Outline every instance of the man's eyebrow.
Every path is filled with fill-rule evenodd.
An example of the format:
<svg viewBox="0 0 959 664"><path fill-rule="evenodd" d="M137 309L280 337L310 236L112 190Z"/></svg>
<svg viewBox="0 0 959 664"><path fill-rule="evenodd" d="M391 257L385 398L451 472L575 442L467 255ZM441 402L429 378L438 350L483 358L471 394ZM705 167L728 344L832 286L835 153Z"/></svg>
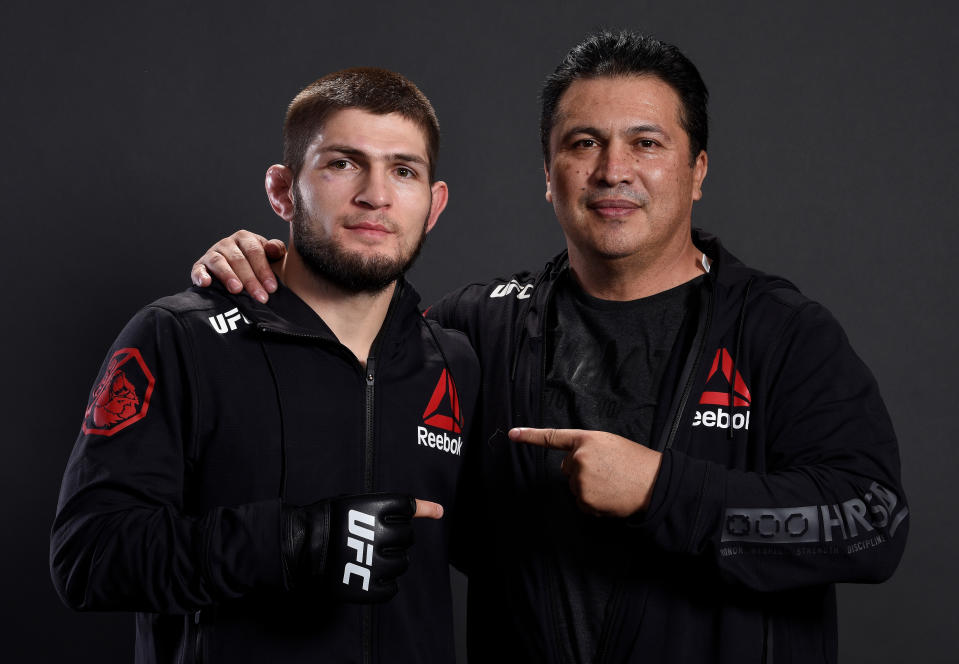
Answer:
<svg viewBox="0 0 959 664"><path fill-rule="evenodd" d="M644 124L640 125L634 126L627 129L627 135L633 135L645 133L654 133L665 136L666 134L665 130L660 126L655 124Z"/></svg>
<svg viewBox="0 0 959 664"><path fill-rule="evenodd" d="M346 145L329 145L322 148L317 152L323 153L334 152L345 155L369 158L369 154L362 150ZM399 153L393 153L385 155L387 160L392 162L399 161L421 164L427 167L428 163L426 159L415 154Z"/></svg>
<svg viewBox="0 0 959 664"><path fill-rule="evenodd" d="M593 126L587 125L581 125L570 128L564 135L564 140L578 134L583 134L601 137L607 136L608 132ZM648 123L650 124L643 124L630 127L626 130L626 134L630 136L646 133L654 133L665 136L666 132L662 127L656 124Z"/></svg>
<svg viewBox="0 0 959 664"><path fill-rule="evenodd" d="M335 152L348 155L364 155L365 153L361 150L344 145L328 145L319 149L318 152Z"/></svg>
<svg viewBox="0 0 959 664"><path fill-rule="evenodd" d="M402 153L394 153L387 156L390 161L399 161L415 163L427 166L428 164L427 160L417 155Z"/></svg>
<svg viewBox="0 0 959 664"><path fill-rule="evenodd" d="M595 127L586 125L579 125L571 128L565 132L563 138L566 139L577 134L584 134L601 137L606 135L607 133Z"/></svg>

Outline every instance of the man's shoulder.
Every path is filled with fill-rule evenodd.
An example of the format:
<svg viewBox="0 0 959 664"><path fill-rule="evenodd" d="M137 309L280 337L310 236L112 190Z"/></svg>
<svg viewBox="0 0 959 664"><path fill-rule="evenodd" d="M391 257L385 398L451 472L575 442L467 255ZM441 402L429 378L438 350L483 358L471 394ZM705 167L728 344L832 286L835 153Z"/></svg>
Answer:
<svg viewBox="0 0 959 664"><path fill-rule="evenodd" d="M451 302L455 302L460 305L471 303L475 305L482 305L489 300L496 304L497 299L502 302L514 300L523 300L529 298L536 285L538 273L528 270L524 270L505 277L496 277L487 281L474 282L453 290L428 309L429 311L440 305Z"/></svg>
<svg viewBox="0 0 959 664"><path fill-rule="evenodd" d="M545 300L548 289L555 277L566 265L565 251L538 270L521 270L506 276L496 277L487 281L470 283L447 294L426 310L426 314L446 327L453 327L459 329L478 324L503 322L525 313L534 305Z"/></svg>
<svg viewBox="0 0 959 664"><path fill-rule="evenodd" d="M208 350L215 347L198 340L202 338L216 339L232 329L245 327L246 320L231 303L230 296L226 291L217 292L213 289L192 289L160 298L140 308L125 324L114 339L110 352L109 358L125 361L134 355L147 371L168 370L177 365L177 358L192 352L186 349L202 347ZM236 315L229 315L230 306ZM210 354L199 353L198 357L204 357Z"/></svg>
<svg viewBox="0 0 959 664"><path fill-rule="evenodd" d="M719 268L716 277L716 286L726 301L734 308L738 308L744 301L748 307L762 307L771 312L778 309L787 315L815 302L802 293L792 281L782 276L747 265L724 247L720 248L717 240L713 240L714 248L711 258L719 260Z"/></svg>
<svg viewBox="0 0 959 664"><path fill-rule="evenodd" d="M245 308L241 302L242 296L232 295L222 288L213 286L206 288L192 287L180 292L159 298L141 308L130 321L128 327L150 325L173 326L182 330L186 330L197 327L212 328L214 332L222 333L236 328L238 323L249 323L249 318L244 313Z"/></svg>
<svg viewBox="0 0 959 664"><path fill-rule="evenodd" d="M792 282L782 277L744 266L740 263L720 279L727 304L725 320L734 328L742 325L763 343L754 344L755 348L770 351L787 347L800 341L814 347L830 347L846 343L845 334L840 323L826 306L805 294Z"/></svg>
<svg viewBox="0 0 959 664"><path fill-rule="evenodd" d="M215 285L205 288L191 287L180 292L161 297L146 305L147 309L153 308L163 310L175 315L180 315L211 310L233 302L236 297L221 287Z"/></svg>

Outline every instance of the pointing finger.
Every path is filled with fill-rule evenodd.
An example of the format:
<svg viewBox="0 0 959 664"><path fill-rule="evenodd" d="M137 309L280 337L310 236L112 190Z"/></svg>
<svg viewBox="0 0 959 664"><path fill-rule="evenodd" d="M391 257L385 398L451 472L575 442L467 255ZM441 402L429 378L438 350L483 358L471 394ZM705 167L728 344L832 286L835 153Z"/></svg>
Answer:
<svg viewBox="0 0 959 664"><path fill-rule="evenodd" d="M576 430L570 429L542 429L524 428L512 428L508 434L510 439L517 442L522 442L552 449L569 450L575 448Z"/></svg>
<svg viewBox="0 0 959 664"><path fill-rule="evenodd" d="M416 509L414 514L414 518L423 518L438 519L442 518L444 511L443 505L433 502L420 499L415 499L416 505Z"/></svg>

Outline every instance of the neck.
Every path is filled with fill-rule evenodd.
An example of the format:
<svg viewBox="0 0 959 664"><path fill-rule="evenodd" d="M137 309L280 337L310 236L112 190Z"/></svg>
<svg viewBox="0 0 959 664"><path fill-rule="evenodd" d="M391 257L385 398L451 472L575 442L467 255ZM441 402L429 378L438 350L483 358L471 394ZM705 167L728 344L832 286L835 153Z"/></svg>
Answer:
<svg viewBox="0 0 959 664"><path fill-rule="evenodd" d="M613 258L585 254L569 244L569 259L572 272L583 289L590 295L600 299L616 301L628 301L651 296L687 282L704 273L702 262L703 254L686 235L686 241L665 251L648 252L655 255L635 255Z"/></svg>
<svg viewBox="0 0 959 664"><path fill-rule="evenodd" d="M322 319L340 342L354 354L362 365L366 367L372 344L383 324L396 286L394 282L381 291L374 293L357 293L346 291L317 275L306 266L292 242L290 248L277 270L279 278Z"/></svg>

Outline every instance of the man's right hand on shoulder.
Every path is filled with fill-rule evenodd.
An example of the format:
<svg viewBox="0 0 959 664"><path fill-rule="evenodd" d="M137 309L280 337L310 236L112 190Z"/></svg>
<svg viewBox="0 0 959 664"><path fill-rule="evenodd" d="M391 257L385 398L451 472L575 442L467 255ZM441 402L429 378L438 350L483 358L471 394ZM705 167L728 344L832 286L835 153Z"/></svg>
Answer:
<svg viewBox="0 0 959 664"><path fill-rule="evenodd" d="M193 265L191 273L192 282L199 287L208 287L215 279L224 284L229 292L238 293L243 290L260 302L267 302L268 294L276 291L278 283L269 262L281 259L286 255L286 246L281 240L275 239L268 240L263 236L244 230L240 230L218 241Z"/></svg>
<svg viewBox="0 0 959 664"><path fill-rule="evenodd" d="M288 588L321 588L337 601L361 603L384 602L397 593L397 579L409 566L408 550L413 544L413 518L440 519L444 513L441 505L402 494L375 493L335 497L300 507L284 506L281 533L281 550Z"/></svg>

